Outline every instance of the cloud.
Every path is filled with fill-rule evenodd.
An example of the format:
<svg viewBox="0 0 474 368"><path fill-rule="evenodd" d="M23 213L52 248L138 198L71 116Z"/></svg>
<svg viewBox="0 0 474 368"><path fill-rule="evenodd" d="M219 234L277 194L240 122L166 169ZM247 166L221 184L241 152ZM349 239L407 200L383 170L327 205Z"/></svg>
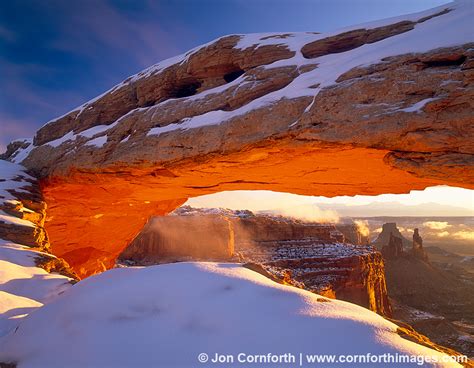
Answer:
<svg viewBox="0 0 474 368"><path fill-rule="evenodd" d="M14 42L16 39L16 34L10 30L0 25L0 40L2 40L8 42Z"/></svg>
<svg viewBox="0 0 474 368"><path fill-rule="evenodd" d="M0 136L14 135L20 138L27 137L31 135L31 129L28 129L27 126L29 122L25 120L22 120L9 117L0 113Z"/></svg>
<svg viewBox="0 0 474 368"><path fill-rule="evenodd" d="M282 208L273 210L271 212L279 215L296 219L304 221L313 222L326 222L335 223L339 222L339 216L336 211L328 210L322 210L317 206L313 204L304 204L299 206L287 207Z"/></svg>
<svg viewBox="0 0 474 368"><path fill-rule="evenodd" d="M438 237L447 237L451 234L447 231L443 231L441 232L436 233L434 234Z"/></svg>
<svg viewBox="0 0 474 368"><path fill-rule="evenodd" d="M54 49L74 53L94 59L100 57L105 49L126 55L127 59L134 59L142 67L147 67L165 58L181 53L182 51L178 46L177 34L180 34L174 27L166 30L156 18L146 19L149 14L160 14L160 10L157 5L152 2L142 4L141 12L125 11L114 4L103 1L84 1L77 4L68 2L61 12L67 15L58 20L59 26L59 31L56 38L50 42L50 47ZM62 7L64 5L59 1L58 6ZM186 27L181 27L181 31Z"/></svg>
<svg viewBox="0 0 474 368"><path fill-rule="evenodd" d="M398 226L399 231L404 233L408 233L410 230L407 228L400 226Z"/></svg>
<svg viewBox="0 0 474 368"><path fill-rule="evenodd" d="M448 222L429 221L423 223L423 226L433 230L444 230L451 227Z"/></svg>
<svg viewBox="0 0 474 368"><path fill-rule="evenodd" d="M456 232L452 235L456 238L462 240L474 240L474 231L467 231L464 230Z"/></svg>
<svg viewBox="0 0 474 368"><path fill-rule="evenodd" d="M360 234L367 237L371 234L370 233L369 224L367 220L355 220L354 223L355 223Z"/></svg>
<svg viewBox="0 0 474 368"><path fill-rule="evenodd" d="M22 119L18 119L0 111L0 152L5 151L7 145L13 140L17 138L22 138L31 137L35 130L35 126L34 122L27 120Z"/></svg>
<svg viewBox="0 0 474 368"><path fill-rule="evenodd" d="M16 138L33 136L35 131L50 118L60 115L82 102L85 98L74 91L45 87L34 83L34 77L40 75L43 79L56 77L57 70L51 67L35 63L15 63L0 57L0 69L5 76L2 81L1 99L3 100L0 109L0 143L4 145Z"/></svg>

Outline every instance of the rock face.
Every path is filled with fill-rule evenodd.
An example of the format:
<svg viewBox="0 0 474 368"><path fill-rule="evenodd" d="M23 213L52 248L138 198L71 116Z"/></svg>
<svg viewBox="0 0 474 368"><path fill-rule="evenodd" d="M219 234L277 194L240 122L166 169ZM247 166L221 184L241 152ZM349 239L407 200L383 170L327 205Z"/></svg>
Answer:
<svg viewBox="0 0 474 368"><path fill-rule="evenodd" d="M199 261L228 261L234 254L234 233L231 222L225 216L209 215L207 216L174 216L154 217L125 250L120 254L118 261L127 261L144 265L188 260Z"/></svg>
<svg viewBox="0 0 474 368"><path fill-rule="evenodd" d="M43 227L45 216L46 205L40 195L38 181L26 173L24 167L0 159L0 341L0 346L4 344L4 337L12 334L30 313L57 297L61 293L70 288L77 278L66 262L49 253L50 249L47 234ZM15 364L5 364L0 358L0 367L16 367Z"/></svg>
<svg viewBox="0 0 474 368"><path fill-rule="evenodd" d="M357 225L358 224L352 223L343 223L339 224L336 224L336 229L343 234L346 241L352 244L361 245L368 245L370 242L369 235L365 234L365 230L363 234Z"/></svg>
<svg viewBox="0 0 474 368"><path fill-rule="evenodd" d="M389 238L388 244L382 247L381 252L384 258L387 259L395 259L403 256L404 254L402 239L396 236L395 237L391 231Z"/></svg>
<svg viewBox="0 0 474 368"><path fill-rule="evenodd" d="M309 239L313 238L330 243L341 242L345 241L344 235L332 224L306 223L292 220L285 218L266 216L249 216L247 217L232 217L231 219L235 232L235 242L241 245L247 244L252 245L256 243L260 244L276 242L288 240L296 240L294 241Z"/></svg>
<svg viewBox="0 0 474 368"><path fill-rule="evenodd" d="M413 244L411 252L412 252L413 256L423 260L428 261L428 257L423 248L423 242L422 238L419 234L419 229L415 227L413 237Z"/></svg>
<svg viewBox="0 0 474 368"><path fill-rule="evenodd" d="M26 173L22 166L0 160L0 247L24 247L32 248L35 258L35 264L48 272L55 272L77 280L77 276L65 260L52 256L48 236L44 228L47 207L40 192L38 181L33 177Z"/></svg>
<svg viewBox="0 0 474 368"><path fill-rule="evenodd" d="M283 217L274 217L266 215L254 215L251 211L205 210L182 207L176 211L174 215L154 218L125 250L119 256L119 263L138 265L146 265L179 261L214 260L232 261L238 258L240 261L260 265L260 272L280 282L292 284L331 298L336 298L358 304L383 315L390 316L391 310L386 291L384 265L381 255L371 247L344 243L344 236L331 224L306 223Z"/></svg>
<svg viewBox="0 0 474 368"><path fill-rule="evenodd" d="M474 11L468 2L456 2L420 13L325 34L303 33L244 35L227 36L156 65L130 78L93 100L42 127L31 141L14 142L4 157L22 163L41 179L42 192L49 207L46 225L55 253L67 259L83 277L113 265L115 258L140 230L150 216L166 214L191 197L225 190L260 189L324 196L393 193L401 193L440 184L474 188L473 60L474 53L471 23Z"/></svg>
<svg viewBox="0 0 474 368"><path fill-rule="evenodd" d="M267 271L278 279L306 289L327 297L348 301L360 305L385 316L391 316L391 308L388 298L385 281L384 264L381 254L370 248L341 243L326 244L315 239L307 239L306 241L290 240L269 245L240 249L243 259L262 264Z"/></svg>
<svg viewBox="0 0 474 368"><path fill-rule="evenodd" d="M411 242L402 235L397 227L396 223L384 223L382 226L382 230L375 241L371 243L379 249L390 244L395 245L394 242L397 241L391 238L393 237L399 239L401 243L401 247L411 247Z"/></svg>
<svg viewBox="0 0 474 368"><path fill-rule="evenodd" d="M402 239L395 235L396 223L384 224L384 229L392 230L387 244L382 247L381 251L385 264L386 283L389 297L394 307L393 312L394 318L408 323L437 343L444 345L462 352L471 357L474 353L474 345L472 341L472 334L474 322L474 298L471 291L474 285L471 277L466 277L455 269L451 269L449 273L429 261L428 256L423 247L423 242L418 229L414 229L412 247L404 249Z"/></svg>
<svg viewBox="0 0 474 368"><path fill-rule="evenodd" d="M418 228L414 228L413 240L409 250L407 245L408 241L400 232L395 223L385 223L382 228L382 232L378 235L377 239L372 243L380 249L383 256L386 260L390 259L407 258L413 257L428 262L428 257L423 247L423 241Z"/></svg>

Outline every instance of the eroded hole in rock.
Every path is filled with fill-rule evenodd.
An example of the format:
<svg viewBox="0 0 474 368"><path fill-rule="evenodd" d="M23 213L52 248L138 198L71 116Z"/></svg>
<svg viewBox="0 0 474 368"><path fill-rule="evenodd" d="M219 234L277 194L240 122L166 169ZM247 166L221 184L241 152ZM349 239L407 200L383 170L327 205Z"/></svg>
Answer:
<svg viewBox="0 0 474 368"><path fill-rule="evenodd" d="M196 94L198 90L201 86L201 82L197 80L195 81L191 81L186 83L178 84L176 86L170 93L170 98L180 98L192 96Z"/></svg>
<svg viewBox="0 0 474 368"><path fill-rule="evenodd" d="M226 82L229 83L235 80L245 73L245 71L241 69L240 69L233 71L226 74L223 77Z"/></svg>

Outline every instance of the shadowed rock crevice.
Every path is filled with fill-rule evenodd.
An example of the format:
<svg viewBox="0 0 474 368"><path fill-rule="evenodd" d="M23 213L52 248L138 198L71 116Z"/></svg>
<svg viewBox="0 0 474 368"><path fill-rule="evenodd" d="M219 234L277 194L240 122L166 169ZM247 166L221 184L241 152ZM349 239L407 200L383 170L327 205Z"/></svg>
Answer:
<svg viewBox="0 0 474 368"><path fill-rule="evenodd" d="M226 82L229 83L235 80L245 73L245 71L241 69L237 69L235 70L225 74L223 77Z"/></svg>
<svg viewBox="0 0 474 368"><path fill-rule="evenodd" d="M170 98L180 98L192 96L196 94L198 90L201 86L202 85L200 81L196 80L190 80L192 81L187 81L183 83L177 84L176 88L172 89L170 92Z"/></svg>

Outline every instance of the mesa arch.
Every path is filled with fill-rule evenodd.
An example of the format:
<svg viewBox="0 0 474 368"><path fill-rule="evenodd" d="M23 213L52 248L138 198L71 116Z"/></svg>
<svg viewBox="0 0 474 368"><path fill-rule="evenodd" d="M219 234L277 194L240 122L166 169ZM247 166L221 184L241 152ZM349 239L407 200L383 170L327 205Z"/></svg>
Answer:
<svg viewBox="0 0 474 368"><path fill-rule="evenodd" d="M302 33L227 36L156 65L126 80L100 96L39 129L33 140L13 142L4 157L21 163L40 179L43 196L48 206L46 226L54 254L66 259L81 277L87 276L112 266L116 257L141 229L150 216L166 214L192 197L225 190L258 189L327 196L364 194L401 193L442 184L474 189L474 139L473 96L474 35L464 32L464 22L471 22L473 9L461 1L412 15L356 27L329 34Z"/></svg>

